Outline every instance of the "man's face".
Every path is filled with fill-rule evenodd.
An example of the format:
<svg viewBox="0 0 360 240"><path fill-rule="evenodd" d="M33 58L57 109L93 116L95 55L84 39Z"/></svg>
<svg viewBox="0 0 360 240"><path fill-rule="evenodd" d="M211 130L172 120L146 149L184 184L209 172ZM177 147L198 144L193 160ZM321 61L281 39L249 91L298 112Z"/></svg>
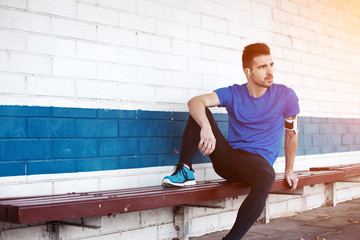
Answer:
<svg viewBox="0 0 360 240"><path fill-rule="evenodd" d="M252 62L251 68L247 68L250 70L245 69L245 71L248 71L248 80L251 81L257 85L257 86L262 87L268 88L272 86L273 84L273 67L274 63L270 55L260 55L262 56L255 57Z"/></svg>

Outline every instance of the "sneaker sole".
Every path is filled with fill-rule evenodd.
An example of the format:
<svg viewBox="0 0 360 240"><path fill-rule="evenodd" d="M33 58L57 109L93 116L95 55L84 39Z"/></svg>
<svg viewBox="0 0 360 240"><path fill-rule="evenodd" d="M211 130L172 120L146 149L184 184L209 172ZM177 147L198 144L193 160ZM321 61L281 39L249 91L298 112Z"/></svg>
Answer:
<svg viewBox="0 0 360 240"><path fill-rule="evenodd" d="M162 183L162 186L167 187L181 187L191 185L195 185L196 183L196 181L195 180L191 180L181 183L176 183L172 182L167 179L164 179Z"/></svg>

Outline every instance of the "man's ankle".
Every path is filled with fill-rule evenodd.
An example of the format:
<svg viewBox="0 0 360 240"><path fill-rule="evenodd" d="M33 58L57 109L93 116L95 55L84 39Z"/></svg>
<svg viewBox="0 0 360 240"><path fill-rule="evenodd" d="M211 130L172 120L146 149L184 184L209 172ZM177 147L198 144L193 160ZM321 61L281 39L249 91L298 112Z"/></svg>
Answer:
<svg viewBox="0 0 360 240"><path fill-rule="evenodd" d="M188 165L184 163L183 165L190 170L191 169Z"/></svg>

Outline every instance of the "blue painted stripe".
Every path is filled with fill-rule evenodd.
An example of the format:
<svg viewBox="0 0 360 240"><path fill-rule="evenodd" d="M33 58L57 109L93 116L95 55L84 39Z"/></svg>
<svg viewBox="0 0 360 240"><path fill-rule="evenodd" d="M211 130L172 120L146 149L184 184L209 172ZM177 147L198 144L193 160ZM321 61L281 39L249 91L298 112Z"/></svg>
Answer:
<svg viewBox="0 0 360 240"><path fill-rule="evenodd" d="M187 121L189 114L185 112L171 112L131 110L86 109L72 108L14 106L0 106L0 176L8 176L96 171L148 167L173 165L177 163L181 146L181 137ZM300 117L300 124L299 145L297 155L317 154L356 151L360 151L360 119ZM228 115L216 113L214 116L221 131L226 137L228 130ZM204 163L209 162L209 158L197 154L193 163ZM283 137L279 156L284 156Z"/></svg>

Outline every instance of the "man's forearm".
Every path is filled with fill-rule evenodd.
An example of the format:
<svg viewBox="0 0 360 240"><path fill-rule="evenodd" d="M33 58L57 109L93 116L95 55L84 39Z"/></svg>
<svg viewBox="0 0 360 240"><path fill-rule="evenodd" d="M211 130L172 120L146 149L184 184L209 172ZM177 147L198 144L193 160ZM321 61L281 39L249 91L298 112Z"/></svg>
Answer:
<svg viewBox="0 0 360 240"><path fill-rule="evenodd" d="M206 107L205 103L201 98L197 97L193 98L188 102L188 104L189 112L192 118L198 123L201 128L206 126L210 126L208 118L206 117L206 113L205 109Z"/></svg>
<svg viewBox="0 0 360 240"><path fill-rule="evenodd" d="M286 130L285 137L285 172L293 171L295 158L298 145L298 135L290 131L288 133Z"/></svg>
<svg viewBox="0 0 360 240"><path fill-rule="evenodd" d="M213 93L197 96L189 100L188 105L190 114L193 118L199 125L201 128L206 127L210 127L210 125L208 119L206 115L206 107L211 107L218 106L220 103L219 99L216 93L212 92Z"/></svg>

